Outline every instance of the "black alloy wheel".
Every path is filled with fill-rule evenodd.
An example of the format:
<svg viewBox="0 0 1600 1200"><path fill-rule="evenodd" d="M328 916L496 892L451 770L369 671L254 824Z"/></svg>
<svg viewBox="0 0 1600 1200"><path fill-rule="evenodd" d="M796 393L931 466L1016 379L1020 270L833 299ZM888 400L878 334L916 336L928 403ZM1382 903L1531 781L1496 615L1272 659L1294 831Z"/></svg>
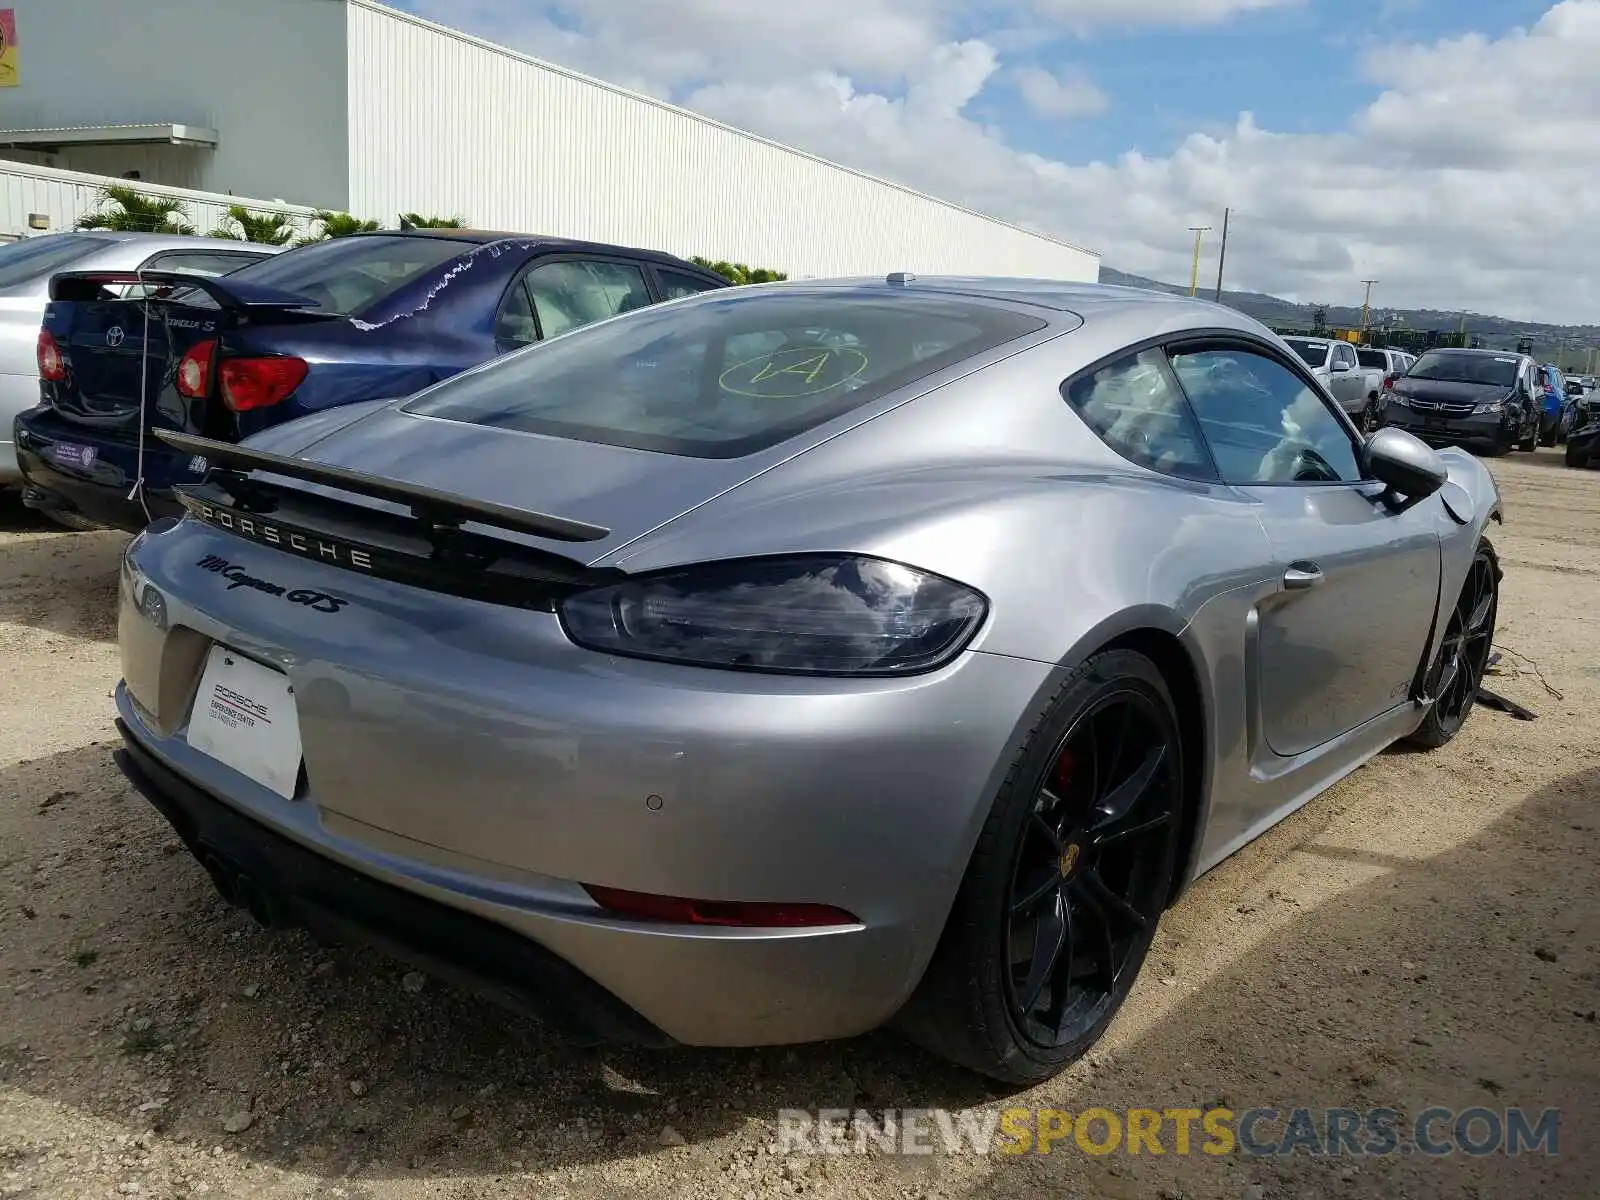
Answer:
<svg viewBox="0 0 1600 1200"><path fill-rule="evenodd" d="M1179 872L1178 851L1186 818L1184 748L1174 704L1162 673L1149 658L1132 650L1112 649L1092 656L1068 675L1016 758L984 824L931 965L896 1023L907 1035L944 1057L1004 1083L1027 1085L1049 1079L1089 1049L1107 1028L1137 979Z"/></svg>
<svg viewBox="0 0 1600 1200"><path fill-rule="evenodd" d="M1179 754L1168 719L1151 696L1133 689L1107 691L1068 731L1038 792L1016 856L1007 906L1004 939L1011 952L1007 991L1011 1018L1029 1042L1048 1050L1081 1043L1116 1007L1143 959L1172 882L1168 851L1180 814Z"/></svg>
<svg viewBox="0 0 1600 1200"><path fill-rule="evenodd" d="M1452 740L1464 725L1474 707L1490 657L1496 625L1500 571L1494 550L1486 541L1480 544L1448 622L1437 660L1431 674L1429 692L1435 699L1428 716L1412 740L1427 748L1436 748Z"/></svg>

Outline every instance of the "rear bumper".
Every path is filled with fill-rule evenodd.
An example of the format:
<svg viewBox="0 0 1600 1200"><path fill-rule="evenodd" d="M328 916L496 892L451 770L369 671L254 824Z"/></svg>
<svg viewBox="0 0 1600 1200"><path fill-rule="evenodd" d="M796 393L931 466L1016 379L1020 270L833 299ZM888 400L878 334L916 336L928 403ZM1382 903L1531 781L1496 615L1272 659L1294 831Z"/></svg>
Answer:
<svg viewBox="0 0 1600 1200"><path fill-rule="evenodd" d="M190 456L179 454L152 437L147 439L143 451L144 505L128 496L142 473L138 443L65 421L51 409L40 407L23 412L15 421L15 453L26 506L41 510L74 513L96 523L137 533L151 518L181 513L170 487L182 478L197 479L190 471ZM92 463L64 453L62 447L87 447L93 454Z"/></svg>
<svg viewBox="0 0 1600 1200"><path fill-rule="evenodd" d="M183 730L164 736L120 684L116 703L138 772L128 772L170 817L191 846L218 845L235 874L242 871L299 924L329 923L405 958L442 963L445 972L526 1009L549 1011L549 987L566 995L572 973L584 979L573 994L590 997L589 981L607 994L606 1036L650 1041L649 1030L682 1045L735 1047L816 1042L861 1035L888 1022L908 998L941 931L945 912L922 914L901 876L918 852L882 859L866 880L883 895L856 906L842 882L841 848L876 842L873 807L898 809L903 798L932 842L942 817L940 797L922 791L899 798L880 770L878 792L857 792L848 760L830 770L838 796L814 790L801 779L803 810L790 812L755 803L764 791L783 793L792 781L738 774L728 792L707 774L695 803L665 806L705 810L734 805L725 838L705 837L686 844L641 803L633 819L610 809L600 763L589 763L590 803L568 808L554 825L543 819L536 774L503 798L521 813L507 839L569 854L590 835L606 837L617 874L600 882L668 895L724 896L731 888L768 898L737 883L740 878L796 874L812 881L802 898L838 903L864 915L859 925L816 929L725 929L624 921L598 907L576 881L595 874L576 864L559 875L517 870L389 833L323 808L312 797L284 801L188 745ZM657 824L650 848L656 861L670 865L697 855L708 864L682 891L653 882L636 857L634 825ZM759 849L772 831L801 820L836 849L815 857L800 836L784 835L788 855L775 858ZM432 797L455 813L453 825L488 825L492 816L468 800L469 779ZM503 721L489 721L506 746L526 740ZM745 844L742 858L711 854L709 843ZM586 1028L564 999L555 1005L568 1027ZM849 799L853 821L832 812L834 799ZM872 919L890 905L918 911ZM390 785L373 777L366 786L386 796ZM124 641L135 620L124 601ZM640 738L632 758L648 753L651 739ZM559 774L559 764L546 759L543 776ZM732 765L739 747L731 743L723 757ZM546 959L562 963L553 983ZM420 945L412 934L436 930Z"/></svg>
<svg viewBox="0 0 1600 1200"><path fill-rule="evenodd" d="M544 1021L581 1042L613 1041L663 1048L673 1041L621 1001L559 957L502 926L380 882L312 852L243 815L178 775L142 746L125 720L117 721L125 745L115 754L119 766L130 781L166 818L227 901L247 909L261 924L278 928L304 927L325 938L366 943Z"/></svg>

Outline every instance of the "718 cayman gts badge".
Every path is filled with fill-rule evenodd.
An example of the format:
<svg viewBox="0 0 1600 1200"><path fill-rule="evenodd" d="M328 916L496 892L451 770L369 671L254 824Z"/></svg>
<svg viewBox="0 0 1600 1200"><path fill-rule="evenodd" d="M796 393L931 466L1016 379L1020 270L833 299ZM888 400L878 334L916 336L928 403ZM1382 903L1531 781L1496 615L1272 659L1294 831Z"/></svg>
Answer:
<svg viewBox="0 0 1600 1200"><path fill-rule="evenodd" d="M228 590L246 588L281 597L291 602L321 613L338 613L350 603L346 599L309 589L289 589L266 580L249 575L244 567L215 555L206 555L198 561L197 566L228 580Z"/></svg>

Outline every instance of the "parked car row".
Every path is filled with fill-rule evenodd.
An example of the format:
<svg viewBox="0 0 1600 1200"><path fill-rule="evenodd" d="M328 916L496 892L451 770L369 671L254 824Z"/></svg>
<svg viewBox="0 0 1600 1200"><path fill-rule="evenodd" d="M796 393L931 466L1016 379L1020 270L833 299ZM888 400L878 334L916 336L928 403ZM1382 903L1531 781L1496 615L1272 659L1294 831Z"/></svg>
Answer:
<svg viewBox="0 0 1600 1200"><path fill-rule="evenodd" d="M228 898L264 923L365 940L535 1012L581 1039L742 1047L848 1037L891 1023L952 1062L1015 1085L1048 1079L1096 1044L1138 978L1162 916L1190 883L1397 740L1440 749L1471 716L1493 642L1501 571L1487 532L1504 515L1494 479L1478 460L1387 427L1368 435L1319 381L1319 366L1248 317L1188 298L1051 281L881 278L737 287L650 251L451 232L367 235L300 249L219 277L101 270L57 273L38 339L42 402L16 419L29 501L137 528L120 569L118 761Z"/></svg>
<svg viewBox="0 0 1600 1200"><path fill-rule="evenodd" d="M83 231L30 239L0 247L0 490L22 482L11 431L17 415L40 403L39 337L52 274L67 269L108 273L181 272L206 276L223 275L278 253L278 247L251 245L222 239Z"/></svg>
<svg viewBox="0 0 1600 1200"><path fill-rule="evenodd" d="M1434 445L1463 444L1495 453L1566 444L1567 465L1588 466L1600 418L1600 398L1590 377L1569 377L1555 364L1540 364L1527 354L1485 349L1442 348L1427 351L1400 376L1386 379L1378 404L1377 425L1406 429Z"/></svg>
<svg viewBox="0 0 1600 1200"><path fill-rule="evenodd" d="M1561 439L1565 444L1565 461L1568 466L1583 468L1600 464L1600 386L1594 378L1586 376L1568 382L1566 400L1562 409L1559 430Z"/></svg>
<svg viewBox="0 0 1600 1200"><path fill-rule="evenodd" d="M128 236L103 253L72 259L57 249L47 306L34 320L37 370L31 374L32 407L15 420L17 458L27 504L57 517L138 531L153 517L180 511L172 488L195 477L200 463L150 435L170 428L230 443L296 418L350 404L404 396L512 350L589 323L673 298L730 286L724 277L667 254L615 246L504 234L432 229L361 234L297 248L274 257L194 246L185 252ZM240 268L197 276L189 269L197 262ZM51 256L47 238L25 244L37 257Z"/></svg>
<svg viewBox="0 0 1600 1200"><path fill-rule="evenodd" d="M1291 336L1284 340L1302 358L1345 411L1368 428L1375 428L1381 396L1392 380L1405 373L1415 361L1415 356L1399 350L1358 346L1338 338L1319 338Z"/></svg>

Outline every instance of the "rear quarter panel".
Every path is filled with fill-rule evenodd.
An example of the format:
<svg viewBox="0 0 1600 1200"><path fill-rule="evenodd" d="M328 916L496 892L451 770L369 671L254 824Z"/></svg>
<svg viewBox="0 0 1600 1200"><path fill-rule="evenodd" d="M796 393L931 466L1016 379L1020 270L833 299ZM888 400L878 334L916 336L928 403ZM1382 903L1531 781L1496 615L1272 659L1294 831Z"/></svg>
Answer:
<svg viewBox="0 0 1600 1200"><path fill-rule="evenodd" d="M1060 384L1099 356L1088 334L1079 331L1040 345L843 432L611 554L603 561L633 572L738 555L831 550L879 554L965 582L990 598L991 614L973 649L1062 663L1089 634L1125 612L1165 613L1162 624L1177 633L1213 595L1265 579L1272 555L1252 502L1227 487L1184 481L1139 468L1112 452L1083 424L1061 396Z"/></svg>
<svg viewBox="0 0 1600 1200"><path fill-rule="evenodd" d="M1105 448L1062 400L1059 384L1099 354L1070 334L873 420L746 484L611 556L624 570L643 571L709 559L787 552L851 551L875 554L964 582L986 594L991 609L972 651L1046 663L1055 668L1029 706L1016 714L1013 748L1026 738L1067 670L1115 639L1137 630L1157 630L1177 638L1189 657L1200 692L1208 745L1200 802L1202 810L1238 763L1246 740L1246 632L1257 600L1277 589L1273 554L1252 501L1228 488L1175 480L1134 466ZM1010 765L1001 760L971 815L973 841Z"/></svg>

